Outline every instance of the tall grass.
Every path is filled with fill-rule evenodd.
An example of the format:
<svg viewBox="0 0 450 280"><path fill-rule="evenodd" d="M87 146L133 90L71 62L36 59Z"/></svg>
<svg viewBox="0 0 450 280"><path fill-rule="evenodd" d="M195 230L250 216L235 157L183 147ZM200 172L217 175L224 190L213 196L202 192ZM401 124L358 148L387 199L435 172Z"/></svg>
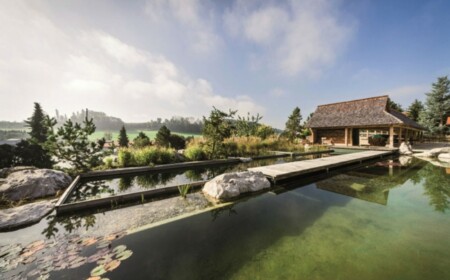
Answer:
<svg viewBox="0 0 450 280"><path fill-rule="evenodd" d="M123 167L140 166L145 166L157 164L161 164L172 163L177 161L176 153L174 149L159 147L148 146L150 147L138 148L121 148L118 153L118 162L119 166Z"/></svg>
<svg viewBox="0 0 450 280"><path fill-rule="evenodd" d="M251 157L268 154L272 151L305 152L305 146L299 141L290 142L287 138L273 136L263 140L258 137L233 137L226 139L218 149L221 158L232 157ZM208 147L204 139L200 138L197 138L187 144L188 146L185 152L186 157L192 160L200 160L208 155ZM317 151L327 149L325 146L315 145L310 145L307 151Z"/></svg>

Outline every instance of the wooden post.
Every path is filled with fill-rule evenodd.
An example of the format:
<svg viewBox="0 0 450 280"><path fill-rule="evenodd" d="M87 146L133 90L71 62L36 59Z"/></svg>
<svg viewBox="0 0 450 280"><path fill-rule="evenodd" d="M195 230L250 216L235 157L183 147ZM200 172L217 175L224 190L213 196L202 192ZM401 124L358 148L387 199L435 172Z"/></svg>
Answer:
<svg viewBox="0 0 450 280"><path fill-rule="evenodd" d="M394 148L394 127L392 126L390 126L389 131L389 148Z"/></svg>
<svg viewBox="0 0 450 280"><path fill-rule="evenodd" d="M402 129L403 128L399 127L398 142L399 146L401 144L402 140L401 141L402 137Z"/></svg>
<svg viewBox="0 0 450 280"><path fill-rule="evenodd" d="M316 135L315 134L315 130L314 129L310 129L311 132L312 144L315 144L316 143L315 139Z"/></svg>
<svg viewBox="0 0 450 280"><path fill-rule="evenodd" d="M348 146L348 128L345 128L345 146Z"/></svg>

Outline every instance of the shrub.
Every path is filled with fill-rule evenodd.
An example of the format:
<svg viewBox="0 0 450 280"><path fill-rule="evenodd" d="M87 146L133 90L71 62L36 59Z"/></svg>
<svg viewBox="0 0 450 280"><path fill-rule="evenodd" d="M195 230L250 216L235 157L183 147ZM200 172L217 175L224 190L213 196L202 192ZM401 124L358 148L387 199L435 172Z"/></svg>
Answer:
<svg viewBox="0 0 450 280"><path fill-rule="evenodd" d="M164 148L149 146L143 148L124 148L119 150L118 158L118 162L120 166L124 167L133 166L144 166L156 164L164 164L171 163L176 161L175 150L168 148Z"/></svg>
<svg viewBox="0 0 450 280"><path fill-rule="evenodd" d="M14 150L13 146L6 144L2 144L4 145L0 145L0 168L9 167L13 165L14 161Z"/></svg>
<svg viewBox="0 0 450 280"><path fill-rule="evenodd" d="M15 165L34 166L40 168L52 168L53 164L51 157L46 150L42 148L42 146L38 144L32 143L26 140L21 140L14 149L14 153L16 157Z"/></svg>
<svg viewBox="0 0 450 280"><path fill-rule="evenodd" d="M132 157L131 152L127 149L123 148L119 150L118 155L118 164L123 167L133 166L132 165Z"/></svg>
<svg viewBox="0 0 450 280"><path fill-rule="evenodd" d="M370 137L369 138L369 144L373 146L385 146L387 142L386 136L382 135L374 135Z"/></svg>
<svg viewBox="0 0 450 280"><path fill-rule="evenodd" d="M203 160L207 159L207 155L206 153L201 146L197 145L191 145L193 146L189 146L185 151L184 155L189 159L193 161L196 161Z"/></svg>
<svg viewBox="0 0 450 280"><path fill-rule="evenodd" d="M148 136L144 133L143 132L139 132L138 136L134 139L133 140L133 147L142 148L150 145L151 143L151 142Z"/></svg>
<svg viewBox="0 0 450 280"><path fill-rule="evenodd" d="M177 150L182 149L184 149L186 146L186 141L184 137L180 135L175 134L171 134L169 137L169 142L171 147Z"/></svg>

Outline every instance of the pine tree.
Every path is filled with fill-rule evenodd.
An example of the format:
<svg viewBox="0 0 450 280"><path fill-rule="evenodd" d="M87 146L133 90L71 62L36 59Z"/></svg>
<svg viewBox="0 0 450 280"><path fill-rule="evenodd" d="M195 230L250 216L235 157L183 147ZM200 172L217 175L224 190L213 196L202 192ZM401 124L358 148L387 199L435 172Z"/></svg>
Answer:
<svg viewBox="0 0 450 280"><path fill-rule="evenodd" d="M302 129L301 122L302 118L301 114L300 109L299 107L296 107L293 111L291 115L289 116L285 126L285 134L289 140L293 141L301 131Z"/></svg>
<svg viewBox="0 0 450 280"><path fill-rule="evenodd" d="M122 126L122 127L120 131L118 139L119 145L121 147L128 147L129 141L126 131L125 126Z"/></svg>
<svg viewBox="0 0 450 280"><path fill-rule="evenodd" d="M34 111L31 117L27 120L24 122L28 125L26 126L31 128L31 132L30 130L29 134L31 137L31 141L38 144L44 144L47 139L47 128L44 123L45 117L46 116L42 109L42 108L39 103L35 102L34 105Z"/></svg>
<svg viewBox="0 0 450 280"><path fill-rule="evenodd" d="M444 134L447 129L445 125L446 117L450 115L450 82L447 76L442 77L438 77L437 82L433 83L431 92L427 93L427 98L425 104L425 108L423 112L420 116L420 123L424 126L428 128L431 133L437 133Z"/></svg>
<svg viewBox="0 0 450 280"><path fill-rule="evenodd" d="M388 101L388 107L391 109L393 109L399 112L403 112L404 110L401 105L402 104L397 103L393 101L389 98Z"/></svg>
<svg viewBox="0 0 450 280"><path fill-rule="evenodd" d="M162 147L168 147L170 144L170 140L171 132L164 124L158 131L155 138L155 144Z"/></svg>
<svg viewBox="0 0 450 280"><path fill-rule="evenodd" d="M220 154L223 147L223 139L230 137L234 128L231 121L236 112L230 110L228 114L214 107L210 114L209 118L203 117L204 124L203 131L203 137L207 140L207 144L209 151L209 158L215 158Z"/></svg>
<svg viewBox="0 0 450 280"><path fill-rule="evenodd" d="M409 118L417 122L421 113L424 109L424 106L422 102L416 99L415 99L413 103L408 107Z"/></svg>

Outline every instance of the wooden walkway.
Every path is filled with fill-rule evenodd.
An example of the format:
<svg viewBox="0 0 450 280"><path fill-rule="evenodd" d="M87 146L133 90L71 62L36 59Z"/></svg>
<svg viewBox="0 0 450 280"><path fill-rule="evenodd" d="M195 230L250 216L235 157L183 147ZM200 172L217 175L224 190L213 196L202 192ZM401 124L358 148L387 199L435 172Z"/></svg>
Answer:
<svg viewBox="0 0 450 280"><path fill-rule="evenodd" d="M396 151L363 151L365 152L360 152L315 159L273 165L251 168L249 168L249 171L262 172L265 176L274 181L280 180L324 170L328 171L328 169L350 164L355 163L359 163L363 161L379 158L393 154Z"/></svg>

